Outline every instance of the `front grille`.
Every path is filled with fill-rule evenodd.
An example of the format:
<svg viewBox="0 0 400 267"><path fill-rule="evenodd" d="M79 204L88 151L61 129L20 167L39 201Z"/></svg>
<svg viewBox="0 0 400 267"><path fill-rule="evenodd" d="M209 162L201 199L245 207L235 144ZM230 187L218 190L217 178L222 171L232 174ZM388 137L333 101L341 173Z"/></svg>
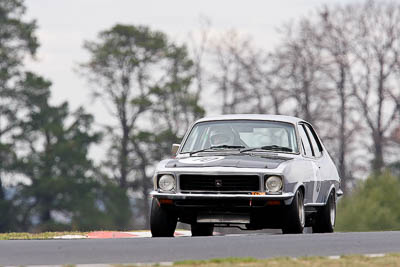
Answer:
<svg viewBox="0 0 400 267"><path fill-rule="evenodd" d="M213 192L215 191L219 191L246 192L251 192L259 190L259 175L202 175L188 174L184 174L180 176L180 189L183 191L209 191Z"/></svg>

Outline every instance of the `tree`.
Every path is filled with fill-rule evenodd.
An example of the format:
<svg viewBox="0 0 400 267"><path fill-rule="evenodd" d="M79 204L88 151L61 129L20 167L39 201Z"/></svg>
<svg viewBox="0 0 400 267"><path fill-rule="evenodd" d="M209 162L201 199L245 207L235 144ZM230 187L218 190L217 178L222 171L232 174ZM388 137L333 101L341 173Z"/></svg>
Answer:
<svg viewBox="0 0 400 267"><path fill-rule="evenodd" d="M339 116L333 120L337 121L338 129L334 132L334 136L336 149L333 149L336 153L339 174L341 178L343 191L347 193L348 183L352 178L351 172L347 168L351 154L349 147L352 138L355 131L357 123L353 120L354 116L354 111L350 107L353 95L349 81L350 57L350 40L347 39L349 29L347 27L352 18L342 12L341 7L331 11L326 7L320 11L316 24L321 26L317 30L315 38L316 42L315 46L323 51L328 65L326 73L328 78L328 82L332 84L331 89L335 94L339 104L334 107Z"/></svg>
<svg viewBox="0 0 400 267"><path fill-rule="evenodd" d="M263 69L264 62L263 51L256 48L250 38L244 38L234 31L226 32L221 38L215 38L209 50L211 57L215 63L215 70L210 78L215 88L216 94L220 96L221 111L223 114L236 113L250 113L248 112L266 113L270 110L267 102L268 98L264 97L267 92L264 82L268 79L263 76L267 75Z"/></svg>
<svg viewBox="0 0 400 267"><path fill-rule="evenodd" d="M100 97L106 105L111 106L109 110L112 116L118 120L118 128L110 131L115 144L112 148L116 154L116 161L112 160L108 163L113 172L113 176L118 180L122 188L127 188L129 178L132 182L133 161L132 154L133 149L130 141L139 116L150 107L149 97L153 86L157 79L154 75L158 70L158 65L161 60L167 40L165 35L160 32L152 32L148 27L123 25L117 25L110 29L99 33L99 42L86 42L84 48L89 52L91 57L87 63L81 65L82 69L88 76L89 81L95 85L94 92L96 97Z"/></svg>
<svg viewBox="0 0 400 267"><path fill-rule="evenodd" d="M99 133L92 131L93 117L80 108L75 113L70 113L67 102L55 107L49 104L50 90L49 92L50 82L29 72L21 85L24 103L29 110L22 124L22 132L16 137L22 145L23 152L16 167L18 173L23 174L29 181L25 184L20 184L14 201L19 213L19 220L20 230L91 230L100 227L125 229L130 219L128 200L124 194L116 195L117 188L109 183L101 184L92 162L88 157L88 151L90 146L98 142L100 137ZM114 207L114 203L119 203L118 208ZM115 198L110 200L110 194Z"/></svg>
<svg viewBox="0 0 400 267"><path fill-rule="evenodd" d="M152 105L151 109L154 121L164 124L163 128L169 131L175 136L183 136L192 122L198 118L204 115L204 110L199 104L199 98L198 91L192 88L192 84L195 77L195 71L198 71L194 67L193 61L189 58L187 50L185 46L178 46L174 44L170 44L166 49L166 54L165 59L167 62L167 66L165 69L165 75L162 81L152 89Z"/></svg>
<svg viewBox="0 0 400 267"><path fill-rule="evenodd" d="M359 106L372 142L372 149L374 156L372 163L372 169L375 171L381 171L385 163L384 152L387 147L387 142L390 132L396 126L396 121L399 117L400 103L399 77L398 72L400 61L400 5L394 2L385 2L367 1L365 4L353 6L353 8L348 8L342 11L355 18L349 26L354 30L348 38L353 40L351 51L354 58L352 65L350 77L354 94Z"/></svg>
<svg viewBox="0 0 400 267"><path fill-rule="evenodd" d="M310 21L306 19L302 19L297 25L286 25L283 29L283 41L273 54L278 67L276 73L280 78L280 87L287 92L287 96L292 100L292 108L294 115L300 117L313 124L318 128L322 128L320 124L329 120L330 113L326 111L331 107L330 102L332 98L332 93L326 85L326 66L324 62L322 53L320 49L315 49L315 25Z"/></svg>
<svg viewBox="0 0 400 267"><path fill-rule="evenodd" d="M100 33L98 41L86 42L84 47L88 50L90 57L89 61L80 66L94 87L95 95L103 100L109 108L110 113L117 122L117 127L109 125L107 133L112 143L109 156L106 160L105 165L119 183L126 190L130 188L135 195L139 199L137 207L141 208L136 218L144 216L144 224L147 224L147 215L149 208L147 194L151 185L151 168L156 160L160 159L167 151L166 144L175 141L189 123L203 111L198 105L199 95L191 91L191 85L193 77L193 63L188 57L186 48L169 42L166 35L143 26L118 25Z"/></svg>
<svg viewBox="0 0 400 267"><path fill-rule="evenodd" d="M28 22L24 21L23 17L25 13L25 8L22 0L5 0L0 2L0 142L6 142L9 133L18 126L18 112L21 107L18 102L18 93L15 89L15 84L19 82L24 74L23 65L23 61L26 56L34 56L38 45L34 32L36 25L34 21ZM0 164L8 161L1 158ZM1 156L8 153L0 153ZM0 166L0 174L2 169Z"/></svg>
<svg viewBox="0 0 400 267"><path fill-rule="evenodd" d="M18 99L18 93L15 89L15 85L23 79L24 71L23 61L27 56L34 57L38 44L37 40L34 34L36 27L35 21L25 21L24 16L26 11L22 0L4 0L0 2L0 212L2 215L0 221L0 231L11 229L14 223L13 221L16 215L13 211L12 205L3 185L4 176L14 172L13 167L16 160L16 145L12 140L12 136L18 129L23 107Z"/></svg>

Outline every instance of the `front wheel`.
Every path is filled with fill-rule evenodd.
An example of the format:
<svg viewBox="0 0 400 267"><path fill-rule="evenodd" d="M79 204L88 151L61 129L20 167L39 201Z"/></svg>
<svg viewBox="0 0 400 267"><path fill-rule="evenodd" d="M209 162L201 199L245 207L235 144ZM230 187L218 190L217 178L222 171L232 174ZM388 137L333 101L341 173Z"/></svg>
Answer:
<svg viewBox="0 0 400 267"><path fill-rule="evenodd" d="M296 234L303 233L304 228L305 224L304 198L303 191L300 189L298 190L297 190L293 200L291 204L290 205L286 207L285 215L283 225L284 223L282 230L283 234Z"/></svg>
<svg viewBox="0 0 400 267"><path fill-rule="evenodd" d="M177 222L177 218L175 214L173 214L169 211L161 206L157 199L153 198L150 219L150 226L152 237L172 237L174 234Z"/></svg>
<svg viewBox="0 0 400 267"><path fill-rule="evenodd" d="M192 236L211 236L213 235L214 225L212 224L201 224L193 223L195 224L191 224L191 230Z"/></svg>
<svg viewBox="0 0 400 267"><path fill-rule="evenodd" d="M334 232L335 223L336 219L336 200L334 191L332 191L329 196L328 200L325 206L321 207L318 211L315 218L312 229L313 229L313 233L330 233Z"/></svg>

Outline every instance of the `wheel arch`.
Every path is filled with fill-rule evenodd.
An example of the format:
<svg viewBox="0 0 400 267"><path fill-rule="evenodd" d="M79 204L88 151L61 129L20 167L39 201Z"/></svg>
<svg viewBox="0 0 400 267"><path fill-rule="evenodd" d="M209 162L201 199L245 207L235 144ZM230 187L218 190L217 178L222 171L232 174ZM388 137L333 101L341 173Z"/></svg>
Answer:
<svg viewBox="0 0 400 267"><path fill-rule="evenodd" d="M303 196L305 199L305 191L306 193L305 185L303 183L299 182L293 187L293 191L291 191L295 194L299 189L302 190ZM290 205L292 203L293 199L292 197L291 199L285 200L285 205Z"/></svg>
<svg viewBox="0 0 400 267"><path fill-rule="evenodd" d="M329 197L332 192L334 193L334 195L336 200L336 189L334 184L332 184L327 192L327 194L325 196L324 201L324 205L326 205L328 201Z"/></svg>

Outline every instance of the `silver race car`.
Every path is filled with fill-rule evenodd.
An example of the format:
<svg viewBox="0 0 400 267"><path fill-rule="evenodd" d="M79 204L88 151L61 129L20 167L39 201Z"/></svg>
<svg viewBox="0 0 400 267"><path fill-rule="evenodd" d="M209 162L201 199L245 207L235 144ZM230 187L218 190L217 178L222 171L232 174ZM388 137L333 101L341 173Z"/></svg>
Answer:
<svg viewBox="0 0 400 267"><path fill-rule="evenodd" d="M282 229L283 233L302 233L305 226L312 226L313 232L334 232L337 197L341 196L340 179L335 165L314 129L308 122L294 117L275 115L224 115L216 117L204 118L197 121L191 126L180 145L174 144L172 148L174 158L161 161L157 166L154 176L154 189L151 193L152 199L152 206L150 222L153 237L173 236L178 221L191 225L192 236L212 236L214 227L238 227L245 230L272 229Z"/></svg>

